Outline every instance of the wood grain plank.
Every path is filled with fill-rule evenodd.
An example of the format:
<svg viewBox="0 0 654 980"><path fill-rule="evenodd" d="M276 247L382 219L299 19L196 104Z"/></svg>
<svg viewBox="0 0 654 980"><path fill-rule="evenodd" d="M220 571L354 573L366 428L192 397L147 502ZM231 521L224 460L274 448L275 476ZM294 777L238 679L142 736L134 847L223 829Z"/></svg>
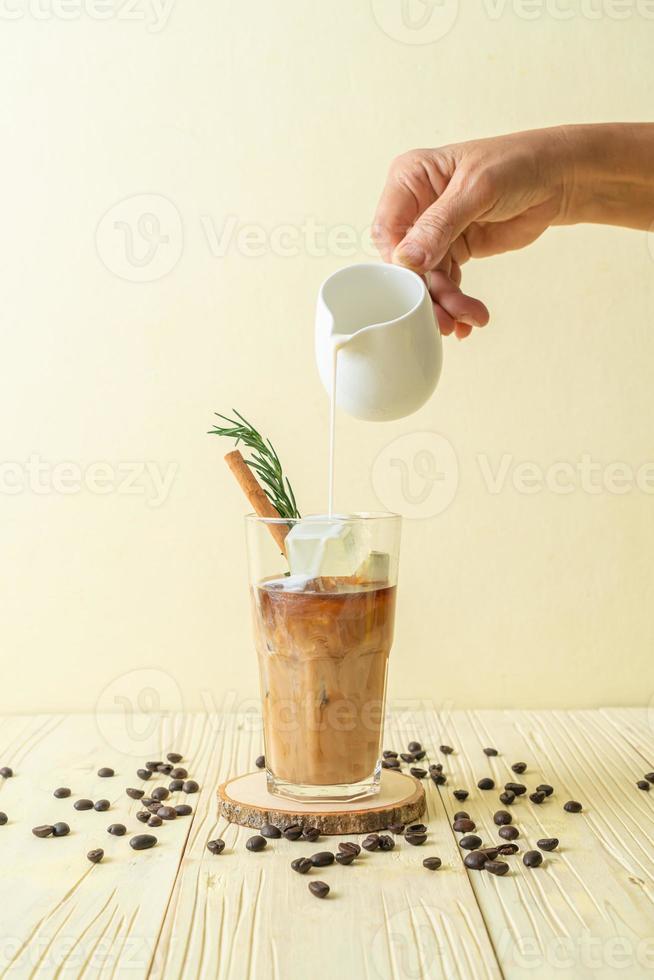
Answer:
<svg viewBox="0 0 654 980"><path fill-rule="evenodd" d="M430 781L427 788L430 841L417 849L401 841L392 852L366 854L350 867L333 866L305 877L291 871L290 860L320 849L334 849L339 838L325 838L313 845L274 839L262 854L245 851L245 841L252 832L219 819L214 794L203 792L157 948L152 977L210 976L223 979L311 976L317 980L334 977L406 978L410 976L494 979L501 976L487 932L455 844L438 794ZM260 725L252 718L224 718L205 784L214 788L231 775L248 770L262 749ZM332 890L328 899L321 902L311 896L307 887L310 877L326 879ZM439 854L444 867L437 872L426 872L421 861L428 854ZM206 851L206 840L222 836L227 848L219 857ZM390 724L386 742L402 750L407 739Z"/></svg>
<svg viewBox="0 0 654 980"><path fill-rule="evenodd" d="M137 853L129 847L129 837L146 829L134 817L141 804L125 796L126 786L154 786L154 780L143 785L134 772L157 747L159 755L180 746L196 779L203 781L201 765L194 764L207 750L207 717L157 717L143 741L120 714L110 717L95 716L7 718L0 720L0 759L15 770L15 777L0 782L0 808L8 814L9 822L0 829L2 931L0 935L0 975L15 977L113 977L124 973L139 979L147 974L191 823L189 818L175 820L154 831L160 842L152 850ZM61 838L36 839L30 831L34 825L62 820L70 824L71 835ZM73 810L75 798L110 799L112 808L105 812ZM92 865L85 856L92 847L103 847L106 855L101 865ZM120 839L106 833L109 823L126 823L128 834ZM53 799L53 789L61 785L70 786L74 793L69 799ZM106 780L96 775L101 765L114 767L117 776ZM186 798L180 793L175 803Z"/></svg>
<svg viewBox="0 0 654 980"><path fill-rule="evenodd" d="M469 876L506 978L612 978L619 969L631 978L649 976L654 968L654 799L634 788L634 780L642 771L642 763L633 747L617 739L611 725L597 712L480 712L454 712L445 731L435 718L428 719L433 744L448 740L458 751L446 760L452 777L440 793L449 815L460 808L449 791L459 785L472 791L464 807L471 814L485 842L500 840L491 815L499 807L498 792L506 781L524 782L531 792L540 781L554 785L556 794L539 807L521 796L510 809L519 828L521 849L534 848L539 837L558 836L562 845L537 869L526 869L518 856L507 858L513 871L503 879L472 871ZM577 799L585 805L582 814L568 814L561 808L567 799ZM495 779L499 789L485 792L476 789L477 780L484 775ZM524 777L511 772L510 765L520 760L529 763ZM496 747L501 755L491 759L482 752L484 747Z"/></svg>

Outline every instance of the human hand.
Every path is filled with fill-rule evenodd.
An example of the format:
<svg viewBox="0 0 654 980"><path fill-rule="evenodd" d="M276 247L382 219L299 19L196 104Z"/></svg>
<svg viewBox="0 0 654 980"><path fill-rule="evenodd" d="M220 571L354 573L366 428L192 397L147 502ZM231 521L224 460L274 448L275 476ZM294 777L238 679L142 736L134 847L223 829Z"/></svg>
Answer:
<svg viewBox="0 0 654 980"><path fill-rule="evenodd" d="M441 332L467 338L474 326L484 326L490 317L486 306L479 300L464 294L460 289L462 265L473 257L482 257L524 247L539 237L549 225L565 221L566 199L567 136L564 127L513 134L430 149L413 150L396 158L392 163L373 223L373 238L383 258L410 268L424 277L430 292Z"/></svg>

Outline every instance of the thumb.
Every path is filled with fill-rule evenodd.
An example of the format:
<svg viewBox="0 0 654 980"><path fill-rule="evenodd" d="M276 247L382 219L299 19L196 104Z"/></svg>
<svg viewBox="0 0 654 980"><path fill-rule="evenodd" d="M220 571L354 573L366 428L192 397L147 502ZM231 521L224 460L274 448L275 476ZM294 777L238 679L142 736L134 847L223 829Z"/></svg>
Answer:
<svg viewBox="0 0 654 980"><path fill-rule="evenodd" d="M476 202L470 193L457 189L451 181L441 196L428 208L423 212L401 242L396 247L393 254L393 262L407 267L419 273L428 271L436 266L447 252L453 242L479 214Z"/></svg>

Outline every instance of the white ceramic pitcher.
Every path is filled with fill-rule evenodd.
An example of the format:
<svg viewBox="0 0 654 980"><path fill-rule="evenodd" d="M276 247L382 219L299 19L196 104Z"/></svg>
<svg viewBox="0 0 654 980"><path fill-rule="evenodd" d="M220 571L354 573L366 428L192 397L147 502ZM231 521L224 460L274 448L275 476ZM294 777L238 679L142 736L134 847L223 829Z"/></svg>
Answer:
<svg viewBox="0 0 654 980"><path fill-rule="evenodd" d="M429 294L422 279L411 271L396 265L368 263L346 267L331 275L322 285L317 302L315 343L317 364L323 386L331 392L334 342L339 343L336 401L337 406L354 417L374 421L389 421L410 415L426 402L436 387L442 366L442 345Z"/></svg>

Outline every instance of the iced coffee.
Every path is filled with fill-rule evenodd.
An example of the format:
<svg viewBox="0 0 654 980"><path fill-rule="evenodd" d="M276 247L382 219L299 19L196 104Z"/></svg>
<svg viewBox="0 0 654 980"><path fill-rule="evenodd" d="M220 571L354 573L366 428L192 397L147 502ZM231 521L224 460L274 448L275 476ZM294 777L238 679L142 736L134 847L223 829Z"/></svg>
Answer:
<svg viewBox="0 0 654 980"><path fill-rule="evenodd" d="M286 573L259 578L251 584L255 639L260 673L266 764L270 789L278 794L305 799L355 799L377 792L379 785L381 743L388 662L393 638L396 591L396 554L371 549L373 526L367 525L354 534L350 555L342 545L346 536L340 531L330 540L339 542L339 547L323 548L325 533L297 533L287 549L294 567ZM308 574L320 566L322 571L347 568L349 562L351 574ZM310 539L322 553L317 557L305 543ZM398 536L399 529L384 544L388 549ZM360 554L369 549L363 561Z"/></svg>

